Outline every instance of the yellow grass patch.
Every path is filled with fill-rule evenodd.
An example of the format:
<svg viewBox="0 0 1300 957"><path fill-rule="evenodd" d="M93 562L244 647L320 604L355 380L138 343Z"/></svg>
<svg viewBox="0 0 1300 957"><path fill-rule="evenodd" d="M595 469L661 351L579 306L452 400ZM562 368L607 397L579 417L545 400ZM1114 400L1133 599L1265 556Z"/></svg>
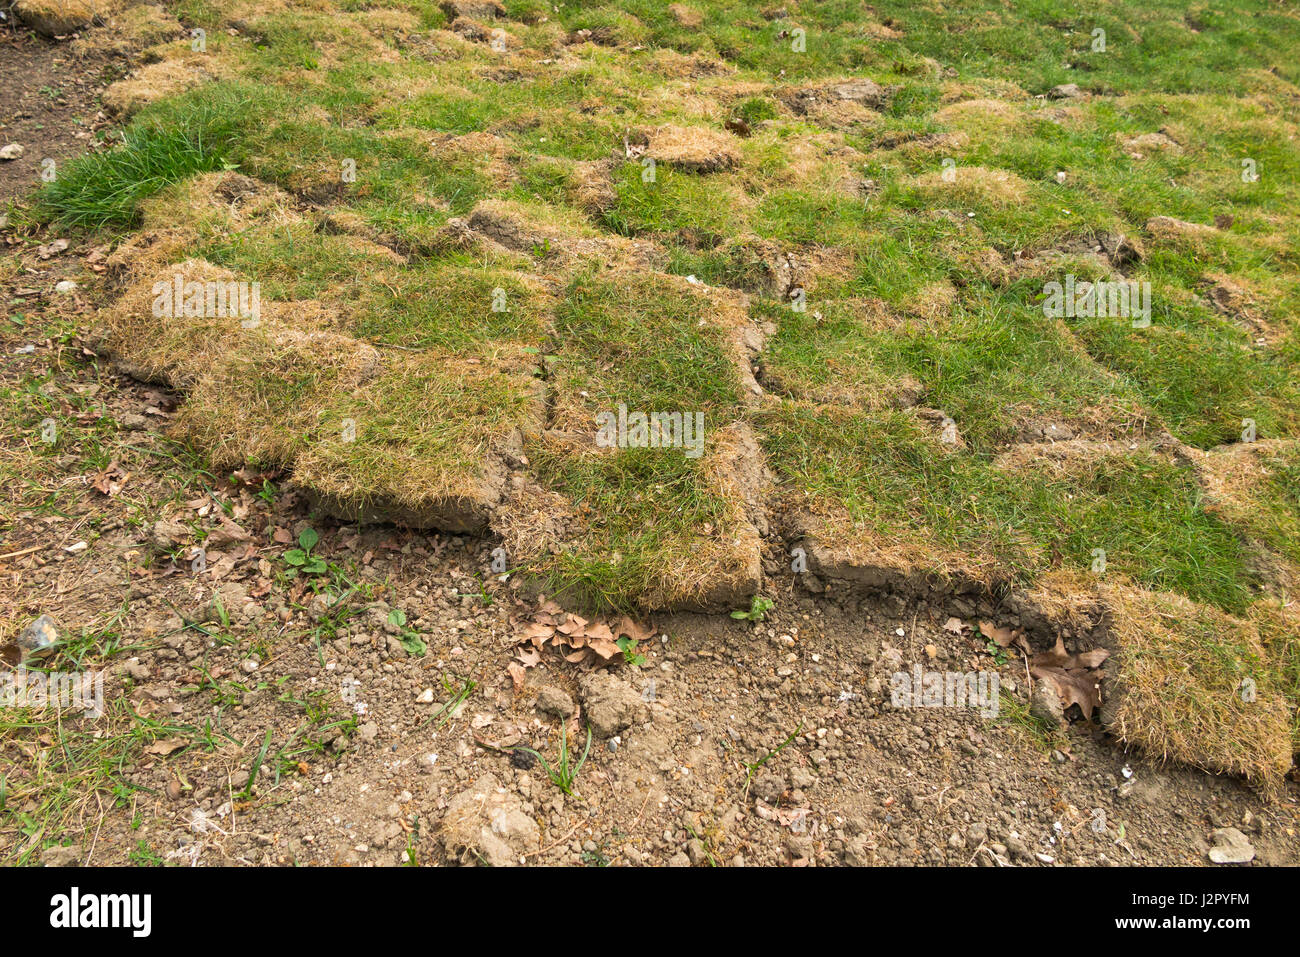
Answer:
<svg viewBox="0 0 1300 957"><path fill-rule="evenodd" d="M686 127L665 125L648 132L649 143L646 154L657 162L668 163L685 171L705 173L735 168L740 162L739 144L736 137L729 133L700 127Z"/></svg>
<svg viewBox="0 0 1300 957"><path fill-rule="evenodd" d="M1292 763L1291 723L1295 703L1289 703L1256 625L1173 594L1149 592L1120 586L1098 586L1108 611L1109 633L1118 647L1118 673L1108 725L1124 742L1139 746L1150 755L1217 772L1236 773L1271 790L1276 788Z"/></svg>
<svg viewBox="0 0 1300 957"><path fill-rule="evenodd" d="M933 197L936 202L985 203L1002 206L1026 202L1030 194L1030 184L1011 171L981 167L957 165L950 173L951 181L944 179L944 171L936 171L916 177L913 182L923 192Z"/></svg>
<svg viewBox="0 0 1300 957"><path fill-rule="evenodd" d="M102 100L108 112L120 118L128 118L143 107L164 98L197 86L208 80L212 74L207 70L213 61L204 55L195 53L191 56L172 56L141 68L128 78L112 84L102 93Z"/></svg>

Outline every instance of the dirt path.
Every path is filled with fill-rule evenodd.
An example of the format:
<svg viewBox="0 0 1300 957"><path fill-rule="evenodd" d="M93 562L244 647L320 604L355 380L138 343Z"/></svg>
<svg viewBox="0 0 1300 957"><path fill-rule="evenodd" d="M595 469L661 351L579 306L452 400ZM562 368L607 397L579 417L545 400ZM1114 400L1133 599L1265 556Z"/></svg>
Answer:
<svg viewBox="0 0 1300 957"><path fill-rule="evenodd" d="M89 60L72 55L69 46L42 39L31 32L0 28L0 67L6 80L0 86L0 148L14 143L22 147L22 157L12 161L0 161L0 205L23 197L40 181L43 161L52 160L57 164L84 153L97 134L109 126L99 109L97 95L108 79L114 76L114 64L97 58Z"/></svg>

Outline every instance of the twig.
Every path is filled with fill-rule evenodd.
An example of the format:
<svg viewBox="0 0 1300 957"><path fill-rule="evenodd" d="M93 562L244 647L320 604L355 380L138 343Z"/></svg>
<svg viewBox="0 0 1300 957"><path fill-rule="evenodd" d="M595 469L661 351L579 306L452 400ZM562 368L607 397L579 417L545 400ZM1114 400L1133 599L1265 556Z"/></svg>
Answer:
<svg viewBox="0 0 1300 957"><path fill-rule="evenodd" d="M19 557L39 551L46 547L45 545L38 545L25 549L0 555L0 560L5 560Z"/></svg>

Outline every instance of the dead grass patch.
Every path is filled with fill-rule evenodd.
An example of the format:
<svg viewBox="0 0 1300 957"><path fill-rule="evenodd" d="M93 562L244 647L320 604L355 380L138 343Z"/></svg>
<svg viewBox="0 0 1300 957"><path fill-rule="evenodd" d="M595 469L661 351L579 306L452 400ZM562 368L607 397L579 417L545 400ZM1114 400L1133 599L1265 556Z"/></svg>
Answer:
<svg viewBox="0 0 1300 957"><path fill-rule="evenodd" d="M1117 679L1106 684L1110 702L1108 726L1119 738L1153 756L1212 771L1239 775L1274 792L1292 764L1292 725L1295 702L1289 702L1256 625L1172 594L1108 585L1099 587L1108 610L1109 632L1119 649Z"/></svg>
<svg viewBox="0 0 1300 957"><path fill-rule="evenodd" d="M207 68L212 62L197 54L192 57L176 56L143 66L130 77L112 84L102 93L102 102L109 113L119 118L128 118L145 106L197 86L207 81L212 75Z"/></svg>
<svg viewBox="0 0 1300 957"><path fill-rule="evenodd" d="M656 162L669 164L686 172L709 173L731 169L739 165L741 157L738 140L732 134L700 127L687 127L663 125L647 133L648 143L645 154Z"/></svg>
<svg viewBox="0 0 1300 957"><path fill-rule="evenodd" d="M1015 173L1006 170L990 169L980 166L958 166L951 173L951 181L945 179L943 170L920 175L912 181L920 191L937 202L952 202L1006 206L1028 202L1030 198L1030 185Z"/></svg>

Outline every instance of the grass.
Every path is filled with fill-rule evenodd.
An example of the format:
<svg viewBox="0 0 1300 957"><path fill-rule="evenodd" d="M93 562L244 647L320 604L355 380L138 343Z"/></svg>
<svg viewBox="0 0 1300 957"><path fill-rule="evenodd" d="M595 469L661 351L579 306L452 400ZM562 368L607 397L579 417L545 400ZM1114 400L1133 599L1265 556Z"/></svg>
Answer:
<svg viewBox="0 0 1300 957"><path fill-rule="evenodd" d="M136 124L126 131L120 144L105 152L73 159L40 194L37 212L68 228L104 229L129 227L138 223L140 202L169 185L177 183L197 173L233 168L226 156L235 132L234 125L215 111L197 111L181 125L167 118Z"/></svg>
<svg viewBox="0 0 1300 957"><path fill-rule="evenodd" d="M585 763L590 751L592 736L590 725L587 729L587 735L584 749L576 762L573 761L567 738L567 726L563 721L560 726L560 735L558 755L555 766L551 765L539 751L523 746L516 746L507 750L521 751L532 755L542 766L551 782L565 794L571 796L579 773Z"/></svg>
<svg viewBox="0 0 1300 957"><path fill-rule="evenodd" d="M1190 600L1205 613L1244 621L1292 593L1300 557L1300 477L1288 449L1300 429L1300 214L1294 101L1300 20L1265 0L1237 0L1230 8L1125 0L1103 8L1035 1L1008 10L977 0L934 6L828 0L781 14L748 0L695 2L699 24L643 0L564 6L508 2L507 51L456 33L433 6L330 4L253 13L230 40L225 10L196 0L183 13L213 36L211 81L145 107L126 129L122 145L73 163L39 194L36 214L60 229L135 230L120 256L123 289L106 312L107 351L186 393L176 433L213 463L279 465L337 515L499 535L511 569L588 606L735 608L761 590L764 542L798 534L858 565L1030 589L1052 576L1086 575L1098 548L1108 556L1102 584ZM252 331L209 316L157 321L148 311L152 281L176 273L259 281L268 316ZM1153 322L1045 316L1045 285L1065 277L1150 283ZM595 415L617 409L704 414L704 452L593 445ZM723 136L735 163L646 166L638 150L666 125L699 150ZM72 428L73 400L55 401L27 382L23 423ZM49 509L66 507L66 496L44 471L22 494ZM870 79L881 88L867 105L837 93L845 79ZM1253 421L1268 461L1236 455L1245 420ZM1092 247L1123 234L1135 254L1113 261ZM1046 95L1073 82L1084 97ZM1162 230L1156 215L1195 224Z"/></svg>

